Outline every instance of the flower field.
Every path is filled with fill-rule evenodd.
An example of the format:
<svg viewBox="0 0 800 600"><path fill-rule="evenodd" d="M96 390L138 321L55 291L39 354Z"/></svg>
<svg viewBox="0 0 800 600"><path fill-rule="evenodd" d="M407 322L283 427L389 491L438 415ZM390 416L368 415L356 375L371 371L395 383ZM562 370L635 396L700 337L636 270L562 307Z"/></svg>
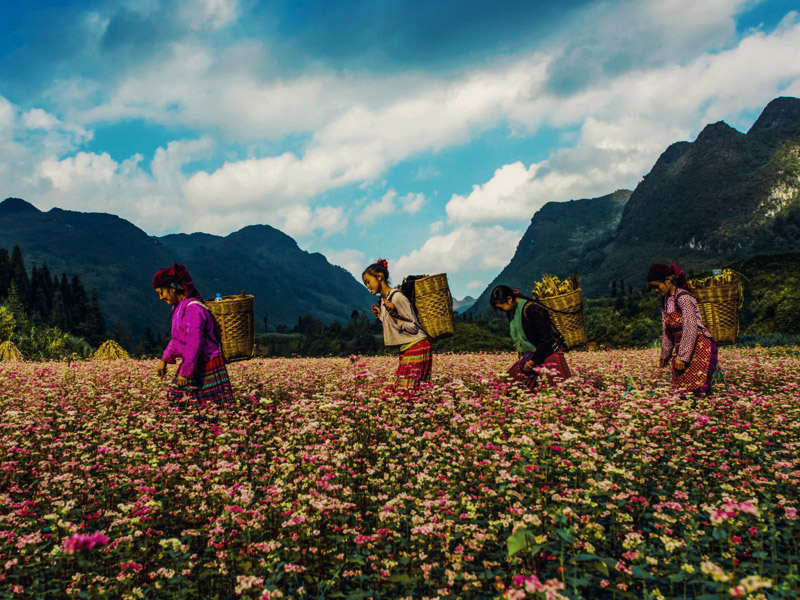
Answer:
<svg viewBox="0 0 800 600"><path fill-rule="evenodd" d="M433 383L414 400L380 397L397 364L395 358L253 360L228 366L238 403L212 423L168 406L152 361L0 364L0 598L632 598L800 598L800 351L722 349L720 358L726 380L709 400L673 396L665 379L653 375L658 350L567 354L574 376L560 386L529 394L501 377L514 358L508 354L435 355Z"/></svg>

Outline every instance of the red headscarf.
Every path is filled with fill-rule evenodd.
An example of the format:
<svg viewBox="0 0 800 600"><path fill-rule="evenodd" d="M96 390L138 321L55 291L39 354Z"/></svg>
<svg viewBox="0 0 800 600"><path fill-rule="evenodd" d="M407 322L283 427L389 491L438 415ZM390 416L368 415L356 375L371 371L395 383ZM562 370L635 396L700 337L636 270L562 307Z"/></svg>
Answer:
<svg viewBox="0 0 800 600"><path fill-rule="evenodd" d="M670 276L674 276L678 285L683 285L686 281L685 273L682 270L675 262L670 265L655 263L649 267L647 274L647 282L656 281L665 281Z"/></svg>
<svg viewBox="0 0 800 600"><path fill-rule="evenodd" d="M186 296L201 299L203 298L195 288L191 277L185 266L181 264L175 263L170 267L161 268L154 274L152 284L153 288L166 287L173 283L179 285L183 290Z"/></svg>

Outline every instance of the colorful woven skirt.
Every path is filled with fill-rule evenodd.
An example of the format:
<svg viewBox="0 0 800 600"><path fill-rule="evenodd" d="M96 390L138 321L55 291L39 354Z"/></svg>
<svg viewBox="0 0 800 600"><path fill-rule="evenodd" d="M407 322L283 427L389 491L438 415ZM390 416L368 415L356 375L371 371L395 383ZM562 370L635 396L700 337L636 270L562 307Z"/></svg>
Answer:
<svg viewBox="0 0 800 600"><path fill-rule="evenodd" d="M534 370L524 371L523 368L533 357L533 353L523 353L519 360L512 365L508 372L509 377L525 385L529 390L533 391L538 386L540 374ZM555 352L547 357L541 366L551 371L545 376L549 384L552 385L561 380L570 377L571 373L565 358L563 352Z"/></svg>
<svg viewBox="0 0 800 600"><path fill-rule="evenodd" d="M233 401L233 392L224 361L221 354L206 361L201 372L185 386L178 386L177 381L177 372L167 390L167 396L170 401L180 405L201 404L212 402L219 404Z"/></svg>
<svg viewBox="0 0 800 600"><path fill-rule="evenodd" d="M400 360L399 365L395 373L394 388L416 388L420 382L429 380L431 375L432 367L432 350L430 341L426 338L417 342L400 352Z"/></svg>

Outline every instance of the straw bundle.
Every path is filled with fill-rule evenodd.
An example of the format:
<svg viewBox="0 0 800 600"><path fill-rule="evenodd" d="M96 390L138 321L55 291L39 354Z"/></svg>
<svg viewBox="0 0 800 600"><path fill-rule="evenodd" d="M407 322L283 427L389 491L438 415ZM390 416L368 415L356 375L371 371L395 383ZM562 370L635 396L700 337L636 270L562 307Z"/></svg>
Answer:
<svg viewBox="0 0 800 600"><path fill-rule="evenodd" d="M582 309L582 297L579 279L576 273L563 281L556 277L545 274L541 281L537 282L532 291L532 298L546 308L554 325L564 338L567 348L571 348L588 343L588 338L585 331Z"/></svg>
<svg viewBox="0 0 800 600"><path fill-rule="evenodd" d="M742 288L739 274L727 268L719 274L700 279L693 279L688 282L688 289L697 300L703 321L717 345L735 344L739 332L738 311L741 305L742 295Z"/></svg>
<svg viewBox="0 0 800 600"><path fill-rule="evenodd" d="M14 343L9 340L0 344L0 362L19 362L24 361L24 356Z"/></svg>
<svg viewBox="0 0 800 600"><path fill-rule="evenodd" d="M118 360L130 358L129 354L114 340L106 340L97 350L93 356L93 360Z"/></svg>

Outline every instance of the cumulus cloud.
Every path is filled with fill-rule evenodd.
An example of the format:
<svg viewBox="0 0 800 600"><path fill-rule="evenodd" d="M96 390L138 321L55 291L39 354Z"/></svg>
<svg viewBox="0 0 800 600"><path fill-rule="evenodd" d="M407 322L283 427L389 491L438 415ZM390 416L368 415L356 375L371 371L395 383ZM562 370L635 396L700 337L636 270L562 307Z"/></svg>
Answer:
<svg viewBox="0 0 800 600"><path fill-rule="evenodd" d="M384 217L401 211L411 214L419 213L425 202L425 195L421 193L409 193L399 198L396 190L390 189L379 200L368 203L356 218L356 222L362 225L366 225L371 224Z"/></svg>
<svg viewBox="0 0 800 600"><path fill-rule="evenodd" d="M341 249L328 249L320 250L326 257L330 263L343 267L353 275L356 279L360 280L364 269L371 262L361 250L349 248Z"/></svg>
<svg viewBox="0 0 800 600"><path fill-rule="evenodd" d="M513 255L519 240L523 232L518 230L507 230L498 225L482 227L474 226L461 226L446 234L432 236L419 248L395 260L392 269L404 273L436 273L444 271L448 273L458 273L475 269L498 269L506 265Z"/></svg>

